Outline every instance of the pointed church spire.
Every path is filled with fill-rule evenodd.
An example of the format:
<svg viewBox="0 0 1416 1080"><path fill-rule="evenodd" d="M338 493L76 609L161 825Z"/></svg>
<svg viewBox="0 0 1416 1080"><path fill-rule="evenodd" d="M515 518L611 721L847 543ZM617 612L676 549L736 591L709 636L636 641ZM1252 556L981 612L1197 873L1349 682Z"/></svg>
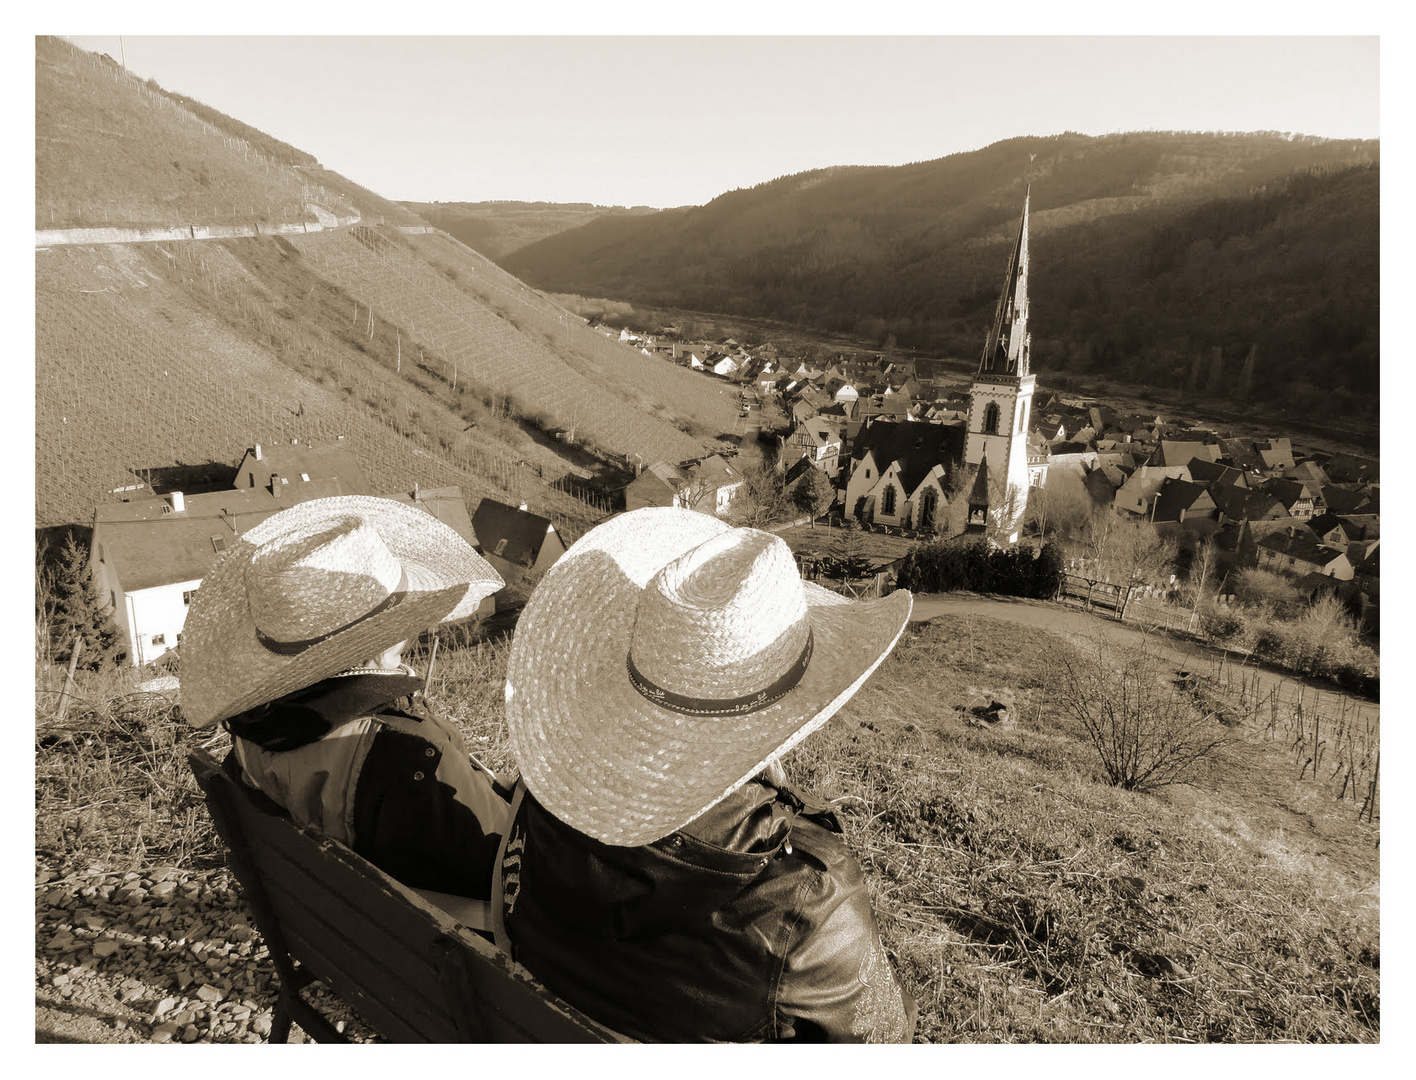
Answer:
<svg viewBox="0 0 1416 1080"><path fill-rule="evenodd" d="M1027 191L1018 235L1010 257L1004 286L978 370L978 375L1026 376L1029 372L1029 337L1027 329L1028 305L1027 283L1028 271L1028 232L1030 193L1030 184Z"/></svg>

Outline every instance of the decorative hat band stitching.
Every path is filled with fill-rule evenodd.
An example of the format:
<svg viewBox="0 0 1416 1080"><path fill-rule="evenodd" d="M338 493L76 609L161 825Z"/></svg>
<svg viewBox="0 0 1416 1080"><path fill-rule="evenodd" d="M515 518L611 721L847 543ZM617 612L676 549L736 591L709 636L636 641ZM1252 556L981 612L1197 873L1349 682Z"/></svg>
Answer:
<svg viewBox="0 0 1416 1080"><path fill-rule="evenodd" d="M408 597L408 580L405 568L401 573L399 582L393 591L381 602L363 615L346 624L326 633L307 639L290 642L280 641L268 636L257 627L255 633L261 645L270 652L284 656L298 655L312 647L347 631L371 618L395 607Z"/></svg>
<svg viewBox="0 0 1416 1080"><path fill-rule="evenodd" d="M784 674L763 690L750 694L728 699L707 699L676 694L657 685L642 675L635 665L631 655L627 655L626 662L630 682L639 693L651 702L669 710L689 715L710 716L742 715L764 709L780 700L800 682L810 662L814 642L813 633L809 630L803 650L796 661Z"/></svg>

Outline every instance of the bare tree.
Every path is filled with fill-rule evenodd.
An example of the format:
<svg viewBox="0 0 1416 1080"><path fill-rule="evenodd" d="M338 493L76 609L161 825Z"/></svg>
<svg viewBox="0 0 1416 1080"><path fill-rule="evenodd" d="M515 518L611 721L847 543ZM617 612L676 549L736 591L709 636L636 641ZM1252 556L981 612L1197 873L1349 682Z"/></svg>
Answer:
<svg viewBox="0 0 1416 1080"><path fill-rule="evenodd" d="M1099 634L1086 641L1070 641L1050 654L1046 680L1053 702L1067 715L1078 722L1098 756L1110 784L1129 790L1147 790L1190 779L1198 763L1235 739L1228 729L1250 718L1213 688L1188 689L1178 684L1175 671L1145 636L1135 646Z"/></svg>
<svg viewBox="0 0 1416 1080"><path fill-rule="evenodd" d="M1084 528L1091 511L1092 502L1079 476L1071 469L1051 470L1044 486L1031 490L1027 502L1027 520L1036 528L1041 539L1047 540L1049 529L1061 536L1073 535Z"/></svg>
<svg viewBox="0 0 1416 1080"><path fill-rule="evenodd" d="M791 505L782 483L782 477L768 460L743 465L741 472L743 483L732 500L728 511L729 519L734 525L757 528L765 528L788 519L791 512Z"/></svg>

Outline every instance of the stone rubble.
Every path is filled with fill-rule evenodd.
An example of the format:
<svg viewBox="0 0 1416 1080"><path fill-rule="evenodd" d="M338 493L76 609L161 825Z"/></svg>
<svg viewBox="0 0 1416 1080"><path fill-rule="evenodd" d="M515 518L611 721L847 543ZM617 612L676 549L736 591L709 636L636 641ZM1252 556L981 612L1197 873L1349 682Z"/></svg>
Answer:
<svg viewBox="0 0 1416 1080"><path fill-rule="evenodd" d="M160 1043L261 1043L269 1036L278 983L273 962L251 918L239 886L225 869L201 871L164 867L145 868L141 873L112 871L98 865L55 867L39 862L36 867L36 1016L45 1009L97 1017L112 1037L93 1041L148 1041ZM338 998L317 984L304 993L356 1041L380 1041ZM292 1028L292 1039L310 1041L298 1027Z"/></svg>

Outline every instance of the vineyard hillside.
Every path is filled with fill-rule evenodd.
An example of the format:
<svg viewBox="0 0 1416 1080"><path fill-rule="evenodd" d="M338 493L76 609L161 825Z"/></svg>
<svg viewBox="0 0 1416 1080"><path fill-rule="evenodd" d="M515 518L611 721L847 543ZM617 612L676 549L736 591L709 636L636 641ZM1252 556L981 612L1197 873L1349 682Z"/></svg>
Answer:
<svg viewBox="0 0 1416 1080"><path fill-rule="evenodd" d="M251 443L344 441L379 491L457 483L473 506L481 495L528 504L573 538L605 512L550 485L587 467L690 458L721 447L714 437L733 431L736 411L726 385L611 341L465 246L423 224L414 214L321 167L307 154L59 39L37 39L36 209L39 228L231 225L263 202L269 223L310 222L312 233L133 243L62 243L45 239L36 252L36 525L89 522L95 504L210 466L232 466ZM330 211L361 224L331 228ZM572 451L548 435L555 430L582 447Z"/></svg>

